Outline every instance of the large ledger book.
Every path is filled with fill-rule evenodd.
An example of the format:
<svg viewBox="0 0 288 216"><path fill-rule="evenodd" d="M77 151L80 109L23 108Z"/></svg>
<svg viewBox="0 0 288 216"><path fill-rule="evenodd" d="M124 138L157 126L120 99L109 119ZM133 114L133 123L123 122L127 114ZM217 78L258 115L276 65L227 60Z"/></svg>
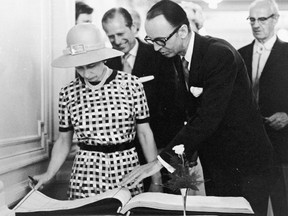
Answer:
<svg viewBox="0 0 288 216"><path fill-rule="evenodd" d="M158 193L146 192L132 197L128 189L126 188L117 188L92 197L73 200L59 200L53 199L36 190L31 191L14 207L15 213L40 212L62 211L80 208L93 203L100 203L104 200L110 200L108 201L116 200L119 206L118 211L119 214L124 214L131 211L144 208L147 209L159 210L163 213L164 212L171 213L171 211L175 212L179 212L183 211L183 200L181 195L177 195L164 193ZM187 212L193 212L206 213L243 214L254 215L253 211L248 201L242 197L229 197L207 196L187 196ZM95 208L95 213L97 213L97 208Z"/></svg>

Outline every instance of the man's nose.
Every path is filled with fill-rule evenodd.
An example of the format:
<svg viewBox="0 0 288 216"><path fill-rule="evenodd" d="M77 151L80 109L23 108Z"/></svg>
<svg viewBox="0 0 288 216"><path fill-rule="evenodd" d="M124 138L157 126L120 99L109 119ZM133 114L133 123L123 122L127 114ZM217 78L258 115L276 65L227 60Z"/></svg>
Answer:
<svg viewBox="0 0 288 216"><path fill-rule="evenodd" d="M120 38L122 37L116 36L115 35L114 42L114 43L118 45L119 44L120 44L122 39Z"/></svg>
<svg viewBox="0 0 288 216"><path fill-rule="evenodd" d="M155 51L159 51L162 47L161 45L160 47L157 43L153 43L153 46Z"/></svg>
<svg viewBox="0 0 288 216"><path fill-rule="evenodd" d="M254 24L250 24L254 27L259 27L260 25L258 20L256 18L255 22L252 23Z"/></svg>

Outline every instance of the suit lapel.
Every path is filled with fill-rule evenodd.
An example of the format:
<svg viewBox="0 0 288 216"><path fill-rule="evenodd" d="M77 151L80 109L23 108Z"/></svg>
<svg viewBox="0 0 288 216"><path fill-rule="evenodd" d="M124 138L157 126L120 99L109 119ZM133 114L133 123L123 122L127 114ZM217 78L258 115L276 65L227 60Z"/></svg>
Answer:
<svg viewBox="0 0 288 216"><path fill-rule="evenodd" d="M145 69L145 65L143 65L143 61L141 59L145 58L145 55L150 55L148 54L147 54L144 46L141 41L137 39L139 43L139 45L136 56L134 66L132 72L132 74L138 77L142 77L141 71L143 70L143 66Z"/></svg>
<svg viewBox="0 0 288 216"><path fill-rule="evenodd" d="M277 37L277 39L273 46L269 56L263 69L261 76L262 77L270 71L271 71L270 69L273 65L277 63L277 58L278 60L282 52L278 50L281 49L281 45L280 45L281 43Z"/></svg>
<svg viewBox="0 0 288 216"><path fill-rule="evenodd" d="M116 58L108 59L107 62L107 66L111 68L112 69L118 70L121 71L123 66L122 65L121 61L121 57L114 57Z"/></svg>
<svg viewBox="0 0 288 216"><path fill-rule="evenodd" d="M179 55L175 55L177 56L173 57L173 70L175 74L174 75L175 94L175 101L177 105L177 106L181 107L181 109L186 111L186 105L187 107L189 93L188 93L184 79L183 69L181 59Z"/></svg>
<svg viewBox="0 0 288 216"><path fill-rule="evenodd" d="M248 75L250 79L251 81L252 79L252 65L253 53L253 49L255 41L254 41L248 46L247 53L246 64Z"/></svg>
<svg viewBox="0 0 288 216"><path fill-rule="evenodd" d="M281 52L275 50L279 50L281 47L280 45L281 43L277 37L277 39L275 43L272 48L271 52L269 56L261 74L261 77L265 76L265 74L270 70L269 68L275 64L276 62L277 64L277 60L281 54ZM252 67L253 53L253 49L255 41L253 41L248 47L247 52L243 58L245 58L246 65L248 73L249 76L251 80L252 74Z"/></svg>
<svg viewBox="0 0 288 216"><path fill-rule="evenodd" d="M183 86L185 84L184 81L183 67L181 61L180 56L177 55L173 60L174 72L175 70L176 75L178 78L178 83L179 81L182 85L183 82Z"/></svg>
<svg viewBox="0 0 288 216"><path fill-rule="evenodd" d="M196 86L196 83L198 83L198 72L200 68L200 62L202 62L201 51L201 42L200 35L196 33L195 32L195 36L193 52L191 62L189 78L189 85Z"/></svg>
<svg viewBox="0 0 288 216"><path fill-rule="evenodd" d="M201 73L201 66L203 63L203 59L209 45L209 39L196 33L195 34L195 38L193 52L191 62L189 77L189 86L199 87L203 87L204 83L203 84L204 77L203 79L204 75L205 74Z"/></svg>

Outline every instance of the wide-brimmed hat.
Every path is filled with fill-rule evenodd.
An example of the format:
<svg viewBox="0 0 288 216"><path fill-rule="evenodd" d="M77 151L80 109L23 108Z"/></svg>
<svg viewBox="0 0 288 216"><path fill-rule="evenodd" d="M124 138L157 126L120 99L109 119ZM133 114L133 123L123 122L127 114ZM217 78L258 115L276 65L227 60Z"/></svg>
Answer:
<svg viewBox="0 0 288 216"><path fill-rule="evenodd" d="M53 67L65 68L81 66L97 62L123 55L124 53L120 51L111 48L105 47L105 42L103 37L100 31L95 25L86 23L82 23L74 26L68 32L66 40L67 44L67 48L62 52L65 54L57 58L51 63Z"/></svg>

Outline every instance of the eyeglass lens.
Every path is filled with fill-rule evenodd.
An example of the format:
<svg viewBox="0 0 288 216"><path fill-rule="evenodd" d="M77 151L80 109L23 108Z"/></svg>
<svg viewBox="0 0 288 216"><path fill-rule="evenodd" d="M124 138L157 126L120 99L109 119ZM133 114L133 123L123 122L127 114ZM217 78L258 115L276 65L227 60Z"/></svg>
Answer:
<svg viewBox="0 0 288 216"><path fill-rule="evenodd" d="M151 44L157 43L156 44L163 47L165 46L167 41L179 30L182 25L182 24L180 25L175 29L173 31L170 35L164 38L158 38L152 39L147 36L143 39L147 42Z"/></svg>

